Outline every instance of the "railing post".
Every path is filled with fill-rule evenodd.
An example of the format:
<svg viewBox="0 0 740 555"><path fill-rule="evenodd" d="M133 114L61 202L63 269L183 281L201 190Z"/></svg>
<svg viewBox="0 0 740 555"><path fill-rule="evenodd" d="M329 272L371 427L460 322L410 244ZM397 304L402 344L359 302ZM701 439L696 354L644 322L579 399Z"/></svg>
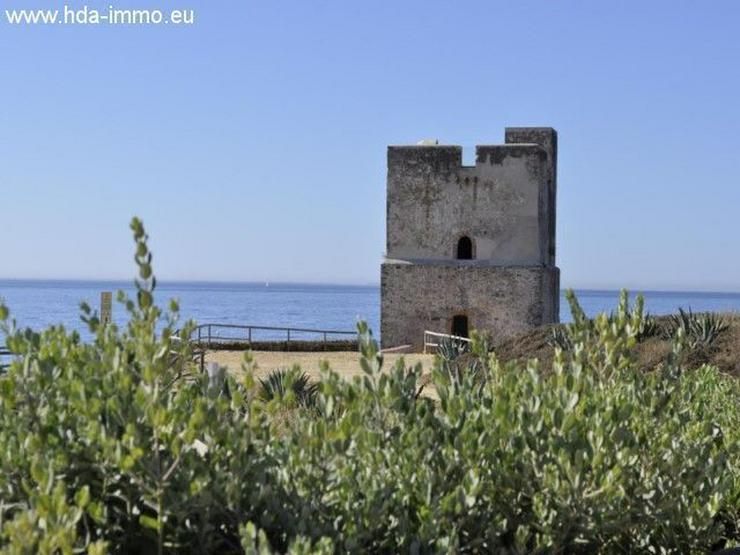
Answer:
<svg viewBox="0 0 740 555"><path fill-rule="evenodd" d="M252 328L250 325L248 328L248 342L250 345L251 347L252 337Z"/></svg>
<svg viewBox="0 0 740 555"><path fill-rule="evenodd" d="M287 331L287 342L289 345L291 337L290 336L290 328L288 328Z"/></svg>
<svg viewBox="0 0 740 555"><path fill-rule="evenodd" d="M208 342L209 348L211 345L211 326L209 323L208 328Z"/></svg>
<svg viewBox="0 0 740 555"><path fill-rule="evenodd" d="M324 331L323 336L324 351L328 350L327 349L327 335L326 331Z"/></svg>

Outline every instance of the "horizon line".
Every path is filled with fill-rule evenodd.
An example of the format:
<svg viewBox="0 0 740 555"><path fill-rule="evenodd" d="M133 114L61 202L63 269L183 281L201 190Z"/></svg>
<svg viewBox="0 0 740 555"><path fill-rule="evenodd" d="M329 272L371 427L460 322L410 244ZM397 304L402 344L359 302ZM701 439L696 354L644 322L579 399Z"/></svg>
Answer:
<svg viewBox="0 0 740 555"><path fill-rule="evenodd" d="M380 288L380 282L365 282L361 283L321 281L247 280L221 279L179 279L157 278L158 285L166 284L229 285L258 285L262 284L280 286L298 285L305 286L360 287L367 287ZM575 291L592 292L618 292L624 289L631 293L694 293L717 294L740 294L740 289L735 290L727 289L685 288L669 287L665 288L651 287L615 287L593 286L569 286L560 288L561 293L570 289ZM18 282L45 283L53 282L62 283L88 283L129 284L133 287L134 279L130 278L121 279L113 278L28 278L0 277L0 283Z"/></svg>

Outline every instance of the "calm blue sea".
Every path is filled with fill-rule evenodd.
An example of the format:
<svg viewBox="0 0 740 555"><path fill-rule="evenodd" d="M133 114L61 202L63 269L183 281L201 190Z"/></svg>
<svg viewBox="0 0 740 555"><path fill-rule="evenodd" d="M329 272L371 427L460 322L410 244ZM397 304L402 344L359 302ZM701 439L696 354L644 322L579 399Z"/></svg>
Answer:
<svg viewBox="0 0 740 555"><path fill-rule="evenodd" d="M199 323L224 323L345 330L354 330L357 320L366 320L378 337L379 333L379 286L363 286L296 284L235 283L199 283L172 282L158 284L156 299L163 307L171 297L179 300L183 317L195 319ZM37 329L53 324L62 324L71 329L76 329L87 335L79 317L79 305L82 300L98 309L100 292L122 289L131 294L133 290L131 284L125 282L0 280L0 295L19 324ZM679 307L690 308L695 311L740 311L740 293L720 293L645 291L646 307L651 314L674 313ZM618 291L576 291L582 306L588 315L615 309L618 297ZM113 317L119 323L125 322L125 309L114 301ZM565 299L561 299L561 322L570 321L570 313Z"/></svg>

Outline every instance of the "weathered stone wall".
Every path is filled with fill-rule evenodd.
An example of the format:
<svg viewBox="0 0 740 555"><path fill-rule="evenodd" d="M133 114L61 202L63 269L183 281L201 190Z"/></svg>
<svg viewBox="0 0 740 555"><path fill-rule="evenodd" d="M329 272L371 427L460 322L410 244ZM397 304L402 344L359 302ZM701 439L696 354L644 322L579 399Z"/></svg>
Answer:
<svg viewBox="0 0 740 555"><path fill-rule="evenodd" d="M462 149L458 146L392 146L388 148L387 203L387 243L386 262L382 267L381 337L384 348L410 343L421 349L425 329L449 334L453 315L467 314L470 329L489 332L494 341L558 319L559 272L555 265L555 215L557 135L551 128L507 128L503 145L476 146L476 165L462 165ZM463 235L472 239L474 260L455 260L458 241Z"/></svg>
<svg viewBox="0 0 740 555"><path fill-rule="evenodd" d="M479 266L449 263L430 266L404 263L383 263L381 273L381 338L384 346L412 344L417 352L423 349L423 335L425 330L450 333L453 315L463 314L468 317L470 328L488 334L493 341L508 338L542 324L557 321L559 304L559 270L555 267L521 267Z"/></svg>

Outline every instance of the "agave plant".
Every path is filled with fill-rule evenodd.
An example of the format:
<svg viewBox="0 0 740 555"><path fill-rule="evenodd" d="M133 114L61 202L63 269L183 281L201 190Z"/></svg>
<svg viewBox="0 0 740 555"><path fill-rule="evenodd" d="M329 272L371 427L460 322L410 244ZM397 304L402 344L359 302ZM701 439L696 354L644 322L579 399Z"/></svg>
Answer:
<svg viewBox="0 0 740 555"><path fill-rule="evenodd" d="M485 378L483 370L483 366L479 357L473 354L472 349L472 343L455 338L446 338L438 345L439 367L447 382L459 385L467 378L471 379L476 383L483 384Z"/></svg>
<svg viewBox="0 0 740 555"><path fill-rule="evenodd" d="M728 329L729 323L721 316L715 313L699 313L695 314L691 310L685 311L679 307L679 313L675 315L671 315L665 335L669 337L675 337L679 330L682 330L688 344L691 348L702 347L708 347L712 345L722 332Z"/></svg>
<svg viewBox="0 0 740 555"><path fill-rule="evenodd" d="M308 375L296 368L287 369L285 368L278 368L269 373L266 378L260 380L260 391L259 395L263 400L268 401L275 399L283 399L290 392L292 392L298 404L305 407L314 407L316 403L316 396L318 389L317 383L312 383Z"/></svg>
<svg viewBox="0 0 740 555"><path fill-rule="evenodd" d="M559 348L565 352L570 352L573 348L573 343L567 326L554 326L551 331L550 336L547 340L548 345Z"/></svg>
<svg viewBox="0 0 740 555"><path fill-rule="evenodd" d="M646 314L641 322L636 338L639 342L647 338L658 336L661 332L661 328L655 317L649 314Z"/></svg>
<svg viewBox="0 0 740 555"><path fill-rule="evenodd" d="M445 338L437 345L437 352L445 362L449 362L453 361L463 354L470 352L471 348L469 342L454 338Z"/></svg>
<svg viewBox="0 0 740 555"><path fill-rule="evenodd" d="M693 320L692 339L695 345L709 346L713 344L717 337L729 327L729 323L724 320L721 316L715 313L703 313L695 316Z"/></svg>
<svg viewBox="0 0 740 555"><path fill-rule="evenodd" d="M693 316L691 309L684 311L683 308L679 308L679 313L670 315L668 320L668 324L664 330L663 335L664 339L672 339L677 333L679 329L683 330L687 338L692 327L691 323Z"/></svg>
<svg viewBox="0 0 740 555"><path fill-rule="evenodd" d="M476 383L484 383L486 378L483 365L477 357L464 357L450 361L442 360L441 369L446 376L450 383L461 384L466 377L471 379Z"/></svg>

